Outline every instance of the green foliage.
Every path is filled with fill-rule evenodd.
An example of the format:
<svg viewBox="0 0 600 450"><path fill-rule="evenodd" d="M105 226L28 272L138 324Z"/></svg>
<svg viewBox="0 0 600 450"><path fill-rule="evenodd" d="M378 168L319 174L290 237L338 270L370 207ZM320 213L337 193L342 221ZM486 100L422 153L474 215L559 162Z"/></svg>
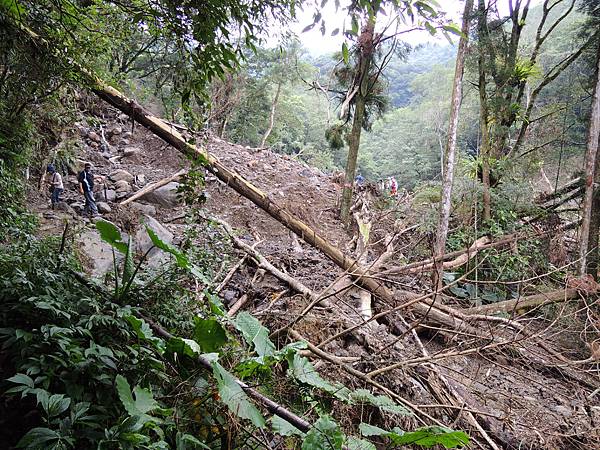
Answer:
<svg viewBox="0 0 600 450"><path fill-rule="evenodd" d="M381 436L389 438L390 442L395 445L416 445L420 447L431 448L437 445L441 445L445 448L454 448L461 447L469 444L469 437L464 432L454 431L448 428L437 426L423 427L411 432L405 432L397 428L392 431L387 431L375 426L363 423L359 426L362 436Z"/></svg>

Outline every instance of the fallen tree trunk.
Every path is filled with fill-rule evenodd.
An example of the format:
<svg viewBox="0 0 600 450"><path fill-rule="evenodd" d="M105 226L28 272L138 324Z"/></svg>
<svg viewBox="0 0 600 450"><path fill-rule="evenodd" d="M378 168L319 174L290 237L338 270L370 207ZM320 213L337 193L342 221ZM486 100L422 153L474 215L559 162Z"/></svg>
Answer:
<svg viewBox="0 0 600 450"><path fill-rule="evenodd" d="M167 177L159 181L146 186L140 190L130 197L121 202L120 205L125 205L132 202L157 189L169 183L178 179L187 173L187 170L181 170L169 177Z"/></svg>
<svg viewBox="0 0 600 450"><path fill-rule="evenodd" d="M460 310L466 314L486 314L488 315L502 313L508 313L523 309L530 309L534 307L542 306L548 304L573 299L578 297L578 289L561 289L550 292L532 295L486 305Z"/></svg>
<svg viewBox="0 0 600 450"><path fill-rule="evenodd" d="M541 232L529 233L530 234L521 233L517 233L509 235L501 239L480 245L477 245L477 251L500 247L510 244L519 240L542 237L549 234L553 234L559 231L565 231L577 227L580 221L576 220L565 224L558 229L552 229ZM392 267L384 271L378 273L378 276L397 275L401 274L418 272L423 270L427 270L433 266L436 261L432 258L396 267ZM459 250L445 254L442 259L444 261L455 258L456 264L460 257L473 251L473 248L477 242L476 240L469 248Z"/></svg>

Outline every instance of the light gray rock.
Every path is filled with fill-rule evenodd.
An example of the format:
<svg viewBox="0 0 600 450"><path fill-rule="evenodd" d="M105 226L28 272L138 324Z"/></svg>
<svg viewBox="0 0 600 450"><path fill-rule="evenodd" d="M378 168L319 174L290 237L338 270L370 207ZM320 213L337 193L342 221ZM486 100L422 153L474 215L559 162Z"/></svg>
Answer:
<svg viewBox="0 0 600 450"><path fill-rule="evenodd" d="M116 136L116 135L120 135L123 131L122 127L118 126L115 126L109 131L111 135Z"/></svg>
<svg viewBox="0 0 600 450"><path fill-rule="evenodd" d="M145 175L144 174L140 174L135 176L135 184L140 187L145 185L146 183Z"/></svg>
<svg viewBox="0 0 600 450"><path fill-rule="evenodd" d="M97 204L98 211L101 213L110 213L112 210L108 203L102 201L98 201Z"/></svg>
<svg viewBox="0 0 600 450"><path fill-rule="evenodd" d="M119 145L124 146L128 146L130 144L130 140L128 139L122 139L119 141Z"/></svg>
<svg viewBox="0 0 600 450"><path fill-rule="evenodd" d="M125 131L127 132L124 132L122 137L125 139L130 139L133 135L134 134L130 131Z"/></svg>
<svg viewBox="0 0 600 450"><path fill-rule="evenodd" d="M177 206L180 202L177 192L178 187L179 183L175 182L171 182L166 185L159 188L152 192L146 194L141 198L148 202L152 203L168 208L172 208Z"/></svg>
<svg viewBox="0 0 600 450"><path fill-rule="evenodd" d="M136 249L139 253L144 254L150 250L147 256L149 266L155 268L160 266L170 259L170 255L157 248L152 248L153 244L146 230L146 226L152 230L163 243L172 244L174 236L166 227L153 217L146 215L145 214L142 225L136 234L135 239L136 245Z"/></svg>
<svg viewBox="0 0 600 450"><path fill-rule="evenodd" d="M115 191L118 193L128 193L132 191L132 188L130 184L125 180L120 180L115 183Z"/></svg>
<svg viewBox="0 0 600 450"><path fill-rule="evenodd" d="M125 181L129 183L133 182L134 178L132 174L127 171L123 169L117 169L109 174L108 177L111 181L116 182L121 181Z"/></svg>
<svg viewBox="0 0 600 450"><path fill-rule="evenodd" d="M112 189L105 189L107 190L102 190L98 193L97 198L98 196L98 200L102 200L108 202L114 202L116 199L116 191Z"/></svg>
<svg viewBox="0 0 600 450"><path fill-rule="evenodd" d="M57 204L56 203L55 209L59 211L62 211L69 214L73 216L74 216L78 215L74 208L65 202L63 201L62 201Z"/></svg>
<svg viewBox="0 0 600 450"><path fill-rule="evenodd" d="M129 116L127 114L123 113L118 115L118 120L126 122L126 121L130 120Z"/></svg>
<svg viewBox="0 0 600 450"><path fill-rule="evenodd" d="M131 208L143 215L155 216L156 214L156 208L152 205L144 204L136 202L131 202L133 203L130 203Z"/></svg>
<svg viewBox="0 0 600 450"><path fill-rule="evenodd" d="M91 229L81 234L77 239L78 247L86 256L84 260L89 262L92 276L94 279L103 278L105 274L113 268L113 254L112 247L101 239L97 230Z"/></svg>

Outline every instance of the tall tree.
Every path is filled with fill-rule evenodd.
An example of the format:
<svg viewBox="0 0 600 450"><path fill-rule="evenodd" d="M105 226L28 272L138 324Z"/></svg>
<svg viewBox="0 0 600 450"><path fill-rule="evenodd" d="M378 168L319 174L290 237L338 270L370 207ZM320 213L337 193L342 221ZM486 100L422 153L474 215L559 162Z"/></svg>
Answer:
<svg viewBox="0 0 600 450"><path fill-rule="evenodd" d="M594 87L591 108L585 159L585 189L582 207L582 224L580 229L579 266L579 271L581 275L589 272L596 280L598 276L598 249L600 221L600 154L599 150L600 132L600 39L597 39L596 45ZM600 15L600 0L589 0L583 3L590 15L589 23L592 29L598 27Z"/></svg>
<svg viewBox="0 0 600 450"><path fill-rule="evenodd" d="M451 205L452 190L454 178L454 169L456 157L457 132L460 107L461 106L464 65L468 41L470 19L473 8L473 0L466 0L462 20L461 34L458 47L453 85L450 116L447 139L443 161L443 170L442 195L439 221L434 248L437 262L444 255L449 224ZM442 281L442 266L438 262L434 276L434 286Z"/></svg>
<svg viewBox="0 0 600 450"><path fill-rule="evenodd" d="M344 223L348 224L350 217L350 210L352 202L353 187L356 174L356 170L360 139L365 114L366 100L368 95L369 85L369 74L375 48L374 36L375 22L376 24L375 15L369 15L362 29L358 42L358 64L354 83L356 87L354 111L352 127L348 140L348 155L345 173L345 178L340 213L341 218Z"/></svg>
<svg viewBox="0 0 600 450"><path fill-rule="evenodd" d="M509 1L509 14L505 17L499 14L496 1L479 0L477 10L478 20L477 29L478 85L480 101L480 124L481 130L480 159L484 199L484 219L489 219L491 215L491 197L492 179L498 181L501 175L497 169L499 161L517 153L524 141L529 124L534 121L532 116L537 99L544 88L553 81L576 60L592 41L587 38L570 53L561 57L557 63L542 73L538 64L539 56L544 44L574 9L575 0L543 0L541 16L536 26L535 38L530 50L526 51L522 41L524 27L528 25L527 20L530 10L530 0L521 0ZM525 95L534 80L536 84L528 95ZM513 134L517 135L516 139L510 139Z"/></svg>

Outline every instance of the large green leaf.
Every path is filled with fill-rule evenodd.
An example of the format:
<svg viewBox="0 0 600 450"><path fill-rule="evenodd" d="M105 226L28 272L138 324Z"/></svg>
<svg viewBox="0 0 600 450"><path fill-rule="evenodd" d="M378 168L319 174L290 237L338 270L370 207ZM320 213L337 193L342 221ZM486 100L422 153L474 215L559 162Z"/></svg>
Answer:
<svg viewBox="0 0 600 450"><path fill-rule="evenodd" d="M259 357L272 356L275 354L275 345L269 340L269 330L265 327L254 317L250 314L244 311L238 313L234 322L235 326L242 334L248 344L254 346L254 348Z"/></svg>
<svg viewBox="0 0 600 450"><path fill-rule="evenodd" d="M121 234L119 230L115 225L110 222L102 220L98 220L95 225L100 234L101 239L123 254L127 254L128 250L128 245L124 242Z"/></svg>
<svg viewBox="0 0 600 450"><path fill-rule="evenodd" d="M39 427L31 429L28 433L24 435L18 443L16 448L29 448L33 449L44 448L50 448L50 442L55 441L59 441L61 437L58 432L47 428Z"/></svg>
<svg viewBox="0 0 600 450"><path fill-rule="evenodd" d="M302 445L302 450L341 450L346 438L344 434L336 423L327 415L322 415L307 433Z"/></svg>
<svg viewBox="0 0 600 450"><path fill-rule="evenodd" d="M132 392L129 383L122 375L116 375L116 383L118 395L125 409L130 416L139 417L141 422L145 423L150 421L159 422L159 419L152 417L148 414L152 411L161 409L159 405L154 399L151 392L147 389L141 388L137 385Z"/></svg>
<svg viewBox="0 0 600 450"><path fill-rule="evenodd" d="M408 416L413 415L410 411L404 407L396 403L390 398L384 395L375 395L365 389L359 389L352 392L351 397L352 401L368 403L379 408L384 411L396 414Z"/></svg>
<svg viewBox="0 0 600 450"><path fill-rule="evenodd" d="M256 407L249 399L234 377L217 362L212 362L213 374L216 380L221 400L230 410L240 418L250 420L256 426L261 428L265 426L265 421L259 410Z"/></svg>
<svg viewBox="0 0 600 450"><path fill-rule="evenodd" d="M190 339L186 339L174 337L167 341L165 352L168 355L178 354L179 355L186 355L193 358L198 356L202 353L199 344L195 341Z"/></svg>
<svg viewBox="0 0 600 450"><path fill-rule="evenodd" d="M155 232L150 227L146 226L146 230L154 246L174 256L179 267L186 269L193 275L205 284L209 284L209 281L205 275L193 264L192 264L184 253L175 247L161 240Z"/></svg>
<svg viewBox="0 0 600 450"><path fill-rule="evenodd" d="M332 383L322 378L318 372L307 358L303 357L296 353L288 354L288 363L289 367L288 372L291 376L304 383L323 390L333 395L340 400L351 403L351 391L346 387L339 383Z"/></svg>
<svg viewBox="0 0 600 450"><path fill-rule="evenodd" d="M350 450L376 450L376 446L372 443L368 441L354 437L348 436L344 446Z"/></svg>
<svg viewBox="0 0 600 450"><path fill-rule="evenodd" d="M193 335L194 340L198 343L203 352L213 352L219 350L227 341L227 336L225 331L221 324L216 319L203 319L196 317L194 319L195 325Z"/></svg>
<svg viewBox="0 0 600 450"><path fill-rule="evenodd" d="M422 427L410 432L405 432L395 427L391 432L362 422L359 426L360 431L363 436L381 436L389 438L394 445L416 445L427 448L430 448L436 445L441 445L448 449L453 448L461 447L469 444L469 436L465 433L461 431L455 431L449 428L437 426Z"/></svg>
<svg viewBox="0 0 600 450"><path fill-rule="evenodd" d="M283 436L290 436L294 435L301 436L305 436L305 433L303 432L287 421L278 416L273 416L270 420L272 428L274 432Z"/></svg>

